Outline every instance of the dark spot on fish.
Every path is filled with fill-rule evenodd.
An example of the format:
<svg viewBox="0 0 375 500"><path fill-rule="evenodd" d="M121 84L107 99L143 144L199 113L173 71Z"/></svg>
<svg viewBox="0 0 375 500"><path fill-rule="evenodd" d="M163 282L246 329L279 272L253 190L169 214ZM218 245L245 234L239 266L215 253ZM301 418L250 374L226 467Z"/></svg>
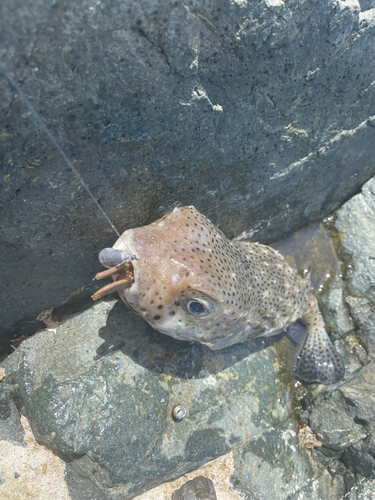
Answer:
<svg viewBox="0 0 375 500"><path fill-rule="evenodd" d="M161 318L159 317L161 316L158 315L154 316L155 321L156 320L159 320Z"/></svg>
<svg viewBox="0 0 375 500"><path fill-rule="evenodd" d="M159 305L158 308L158 309L162 309L163 307L163 305Z"/></svg>

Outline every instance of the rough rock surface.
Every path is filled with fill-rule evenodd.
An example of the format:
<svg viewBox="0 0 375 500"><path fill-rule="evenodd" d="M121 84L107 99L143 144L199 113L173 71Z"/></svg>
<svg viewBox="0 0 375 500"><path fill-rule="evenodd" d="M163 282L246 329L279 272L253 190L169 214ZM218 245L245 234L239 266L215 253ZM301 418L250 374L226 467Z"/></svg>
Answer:
<svg viewBox="0 0 375 500"><path fill-rule="evenodd" d="M138 1L3 0L0 6L0 62L11 73L120 231L149 222L179 204L193 204L231 237L245 231L261 241L271 241L342 204L375 172L373 157L375 102L374 3L370 0L332 1L232 0ZM61 304L74 291L89 284L96 267L97 252L114 241L115 235L83 188L45 136L6 80L0 76L0 136L2 169L1 220L3 274L1 279L3 344L7 344L11 335L38 330L42 325L36 318L40 312ZM88 294L76 297L86 303Z"/></svg>
<svg viewBox="0 0 375 500"><path fill-rule="evenodd" d="M203 346L191 345L168 338L151 329L142 319L126 309L122 303L111 300L98 303L91 309L69 319L54 331L42 331L23 343L3 364L12 395L20 404L23 412L27 415L37 438L66 457L66 477L72 499L88 499L98 495L102 499L129 498L162 482L176 478L223 454L274 427L279 421L290 418L292 410L289 385L279 378L279 362L274 349L262 350L252 356L248 354L262 348L261 342L251 342L216 354ZM178 403L185 407L187 415L181 422L174 421L171 415L173 405Z"/></svg>
<svg viewBox="0 0 375 500"><path fill-rule="evenodd" d="M347 435L342 438L336 434L342 450L338 455L347 468L357 474L367 477L375 478L375 369L374 365L375 349L375 256L374 252L375 230L375 179L373 178L364 185L360 194L355 196L336 212L329 222L332 235L336 240L342 264L343 279L340 293L344 300L341 310L350 315L354 328L343 340L352 354L352 360L356 358L356 368L352 377L338 389L342 396L339 403L345 406L345 411L341 413L341 427L339 432ZM337 412L337 403L331 400L316 405L310 417L314 418L314 412L319 413L318 421L312 423L312 427L319 433L320 422L327 431L331 419L329 407ZM324 446L331 449L335 447L331 435L324 440ZM318 410L321 405L328 407L323 411ZM335 418L336 426L340 420ZM362 369L360 364L366 364Z"/></svg>
<svg viewBox="0 0 375 500"><path fill-rule="evenodd" d="M219 500L222 484L215 485L216 474L197 473L175 487L161 485L220 457L231 457L221 461L231 493L227 498L299 500L341 499L364 500L373 492L375 444L374 295L375 270L372 264L375 235L375 179L371 179L357 196L348 201L329 221L329 229L342 261L341 276L332 279L320 300L324 303L327 323L345 360L346 380L334 387L315 386L305 387L290 378L294 355L291 342L280 334L277 344L263 338L214 353L205 347L177 341L155 331L118 301L112 299L102 300L90 309L71 317L55 329L42 331L24 342L0 367L6 376L1 383L3 394L0 399L1 438L8 433L16 436L14 447L22 444L22 430L17 423L13 401L27 417L39 442L53 449L65 462L65 479L71 500L111 500L135 498L161 500L179 490L180 496L190 491L187 482L201 475L211 480ZM187 415L180 423L172 419L171 410L175 404L184 405ZM320 240L314 230L314 249ZM301 247L306 247L306 240L302 239ZM329 255L328 262L335 263Z"/></svg>
<svg viewBox="0 0 375 500"><path fill-rule="evenodd" d="M213 482L209 479L203 476L199 476L187 482L177 490L175 490L172 494L171 500L197 500L201 499L206 500L217 500L217 496L215 490Z"/></svg>
<svg viewBox="0 0 375 500"><path fill-rule="evenodd" d="M163 482L172 480L232 450L234 467L231 478L232 490L263 499L275 494L280 499L290 498L289 494L303 491L306 499L316 500L333 493L339 498L346 492L342 477L335 478L333 491L329 473L315 463L308 448L299 449L296 423L293 417L293 392L295 383L290 377L292 366L286 353L292 350L289 340L284 337L279 343L264 349L267 340L261 339L215 352L204 347L181 342L158 333L118 302L110 299L99 302L91 309L70 318L53 331L44 330L22 343L15 353L1 364L7 375L2 384L30 421L37 440L53 449L66 460L65 475L71 500L131 498ZM188 415L180 422L173 420L171 410L176 403L183 405Z"/></svg>

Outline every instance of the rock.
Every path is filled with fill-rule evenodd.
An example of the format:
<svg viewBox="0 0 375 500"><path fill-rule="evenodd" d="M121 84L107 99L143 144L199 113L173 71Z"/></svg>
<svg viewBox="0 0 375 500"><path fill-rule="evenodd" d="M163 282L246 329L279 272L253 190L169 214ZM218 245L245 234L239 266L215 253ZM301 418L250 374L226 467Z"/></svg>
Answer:
<svg viewBox="0 0 375 500"><path fill-rule="evenodd" d="M362 343L371 355L375 355L375 294L374 290L375 276L375 261L373 253L373 243L375 236L374 218L375 214L375 179L371 179L363 187L361 193L355 196L340 208L330 222L332 232L337 241L340 254L344 264L345 280L345 300Z"/></svg>
<svg viewBox="0 0 375 500"><path fill-rule="evenodd" d="M356 446L349 448L342 458L347 467L349 467L355 472L365 476L375 477L375 393L374 389L375 385L374 362L371 362L359 372L356 376L341 387L340 391L351 406L357 422L367 429L368 439L359 441Z"/></svg>
<svg viewBox="0 0 375 500"><path fill-rule="evenodd" d="M239 495L232 490L230 484L230 477L233 471L233 453L231 452L208 463L201 468L190 473L186 474L171 482L165 483L144 493L137 497L137 500L161 500L170 499L173 492L179 489L187 483L192 481L197 477L202 476L213 482L218 499L233 500L242 500Z"/></svg>
<svg viewBox="0 0 375 500"><path fill-rule="evenodd" d="M0 6L1 64L11 74L119 231L148 223L178 205L193 204L232 237L244 231L263 242L272 241L333 210L355 193L375 172L373 160L375 69L368 61L374 60L374 26L371 2L259 2L214 0L203 4L194 0L172 4L168 0L100 3L43 0L35 3L4 0ZM52 145L4 77L0 75L1 98L0 136L3 168L1 204L2 259L5 264L1 283L2 307L2 347L8 346L11 338L33 333L44 325L36 319L41 312L60 306L71 293L88 286L97 268L97 252L115 241L116 235L82 185ZM89 301L87 292L74 298L84 307Z"/></svg>
<svg viewBox="0 0 375 500"><path fill-rule="evenodd" d="M349 497L348 495L348 500L372 500L375 489L375 480L371 479L363 479L359 487L356 487L351 491Z"/></svg>
<svg viewBox="0 0 375 500"><path fill-rule="evenodd" d="M375 352L375 298L373 285L375 281L375 268L373 251L375 238L375 179L371 179L363 187L361 192L346 203L329 219L328 224L342 262L343 278L334 282L336 305L332 307L333 315L325 314L325 318L329 326L336 325L341 303L342 312L348 306L354 329L343 335L338 345L338 351L343 348L346 352L344 359L350 361L346 366L348 379L329 396L323 393L315 399L310 410L309 421L312 429L322 441L321 451L327 455L336 456L357 478L348 498L357 498L355 491L361 482L361 477L373 478L375 467L375 387L373 359ZM325 304L332 303L332 294L330 290L322 300L324 313ZM358 488L358 498L364 497L360 493ZM364 485L363 492L369 491Z"/></svg>
<svg viewBox="0 0 375 500"><path fill-rule="evenodd" d="M23 342L16 352L4 361L3 367L7 375L4 381L23 412L30 420L37 439L65 458L67 481L71 495L81 500L83 490L89 497L95 493L103 499L130 498L161 483L178 477L229 451L254 436L261 434L291 415L290 388L278 374L280 364L273 349L261 350L261 342L251 342L215 353L204 347L181 342L158 333L118 302L112 300L99 302L91 309L70 318L54 331L43 331ZM183 405L188 415L177 423L171 416L172 406L177 403Z"/></svg>
<svg viewBox="0 0 375 500"><path fill-rule="evenodd" d="M320 468L311 460L310 451L298 448L297 425L293 418L293 381L290 377L291 367L282 353L291 345L286 338L267 349L265 339L260 339L215 352L202 346L188 344L158 333L120 303L110 299L99 302L91 309L71 317L54 330L44 330L27 340L1 365L7 374L2 384L30 421L36 438L64 458L66 483L72 500L86 500L97 497L104 500L129 499L164 482L172 480L212 460L233 450L234 469L231 480L234 491L254 491L268 498L278 489L282 494L277 498L287 498L287 492L305 488L312 495L311 477L319 483L318 493L328 495L328 484ZM172 418L171 409L177 403L186 409L186 417L179 422ZM332 491L344 492L342 482L337 481Z"/></svg>
<svg viewBox="0 0 375 500"><path fill-rule="evenodd" d="M10 395L5 394L0 385L0 441L9 441L13 444L24 444L24 432L20 422L18 412L16 406L14 402L9 396Z"/></svg>
<svg viewBox="0 0 375 500"><path fill-rule="evenodd" d="M171 500L217 500L214 486L212 481L204 476L199 476L194 479L187 482L180 488L172 493Z"/></svg>
<svg viewBox="0 0 375 500"><path fill-rule="evenodd" d="M338 233L340 249L346 268L346 273L345 280L350 293L347 295L360 296L365 297L373 303L375 303L375 289L373 285L373 279L375 275L375 260L372 247L375 231L374 222L375 206L375 179L372 179L364 185L360 194L354 197L339 210L337 212L332 223L334 228Z"/></svg>
<svg viewBox="0 0 375 500"><path fill-rule="evenodd" d="M311 454L307 449L299 450L298 445L298 440L293 419L289 419L258 437L250 440L246 445L239 448L234 452L235 462L235 470L231 480L233 487L243 496L240 498L276 498L282 500L319 500L323 498L330 498L339 500L345 495L345 486L343 477L339 475L331 476L329 472L318 467Z"/></svg>
<svg viewBox="0 0 375 500"><path fill-rule="evenodd" d="M332 240L322 222L311 225L309 225L297 231L290 236L271 244L271 246L281 253L292 267L299 271L302 275L309 278L312 284L314 294L318 295L327 279L331 276L339 273L340 269L340 264Z"/></svg>
<svg viewBox="0 0 375 500"><path fill-rule="evenodd" d="M326 324L330 326L330 332L336 339L343 336L350 331L354 329L354 326L351 318L349 315L349 307L345 304L344 287L342 279L336 274L330 282L326 286L323 294L319 295L319 307Z"/></svg>
<svg viewBox="0 0 375 500"><path fill-rule="evenodd" d="M342 451L355 444L366 439L367 435L366 429L362 425L355 421L356 416L352 407L347 404L340 393L334 392L329 399L325 399L315 403L309 417L309 423L311 428L322 442L323 446L322 451L326 448L332 451Z"/></svg>

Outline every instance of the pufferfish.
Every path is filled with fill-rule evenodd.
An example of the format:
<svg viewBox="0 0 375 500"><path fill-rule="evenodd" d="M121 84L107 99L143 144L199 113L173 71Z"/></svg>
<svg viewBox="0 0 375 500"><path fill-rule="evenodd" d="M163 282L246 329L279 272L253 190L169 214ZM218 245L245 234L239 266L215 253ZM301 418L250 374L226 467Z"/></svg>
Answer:
<svg viewBox="0 0 375 500"><path fill-rule="evenodd" d="M102 250L99 255L100 264L110 269L96 275L97 280L111 275L115 282L102 288L92 296L94 300L116 290L126 305L135 312L143 316L148 323L160 332L181 340L199 342L214 350L224 348L260 336L268 336L278 333L299 319L306 325L308 334L292 374L306 382L336 383L344 377L344 365L328 336L309 280L302 278L277 251L270 247L256 243L232 242L204 216L191 206L175 209L169 214L149 225L125 231L112 247Z"/></svg>

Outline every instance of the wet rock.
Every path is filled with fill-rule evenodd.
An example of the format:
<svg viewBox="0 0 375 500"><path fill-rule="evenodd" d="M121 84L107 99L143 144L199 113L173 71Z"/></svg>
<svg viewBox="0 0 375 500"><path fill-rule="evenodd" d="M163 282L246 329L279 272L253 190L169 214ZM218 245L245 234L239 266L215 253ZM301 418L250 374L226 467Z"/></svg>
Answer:
<svg viewBox="0 0 375 500"><path fill-rule="evenodd" d="M257 2L216 0L204 3L193 0L172 3L166 0L100 3L44 0L37 2L5 0L0 4L1 60L35 108L119 231L148 223L178 205L193 204L231 237L243 232L261 241L272 241L343 204L375 171L373 160L375 69L368 61L374 59L374 27L370 2ZM1 209L3 278L1 282L3 346L8 346L10 338L41 329L38 313L57 307L75 291L89 285L97 266L97 252L117 239L111 227L5 79L0 76L0 134L3 167ZM88 294L76 299L89 303Z"/></svg>
<svg viewBox="0 0 375 500"><path fill-rule="evenodd" d="M114 300L99 302L90 310L70 318L54 331L43 331L22 343L15 353L5 360L4 367L7 376L4 381L23 412L29 418L36 437L65 458L69 491L73 499L89 498L94 493L104 499L130 498L161 483L178 477L248 441L253 436L258 436L291 416L291 389L279 372L280 364L273 348L262 350L263 344L251 342L215 353L204 347L192 345L169 338L151 329L145 322ZM186 408L186 417L178 422L172 418L171 409L176 402Z"/></svg>
<svg viewBox="0 0 375 500"><path fill-rule="evenodd" d="M375 306L373 302L364 297L359 297L349 296L345 298L349 306L351 315L357 327L357 330L363 344L373 357L375 353Z"/></svg>
<svg viewBox="0 0 375 500"><path fill-rule="evenodd" d="M199 476L191 480L186 483L180 488L172 493L171 500L217 500L217 498L213 482L209 479L203 476Z"/></svg>
<svg viewBox="0 0 375 500"><path fill-rule="evenodd" d="M373 285L373 278L375 274L375 261L373 253L373 241L375 230L373 221L375 212L375 179L372 179L364 185L360 194L355 196L336 213L333 224L339 235L339 244L346 267L346 273L345 280L351 295L356 296L363 296L375 304L375 289Z"/></svg>
<svg viewBox="0 0 375 500"><path fill-rule="evenodd" d="M375 487L375 480L371 479L363 479L360 485L353 488L348 497L348 500L372 500L374 495Z"/></svg>
<svg viewBox="0 0 375 500"><path fill-rule="evenodd" d="M24 432L20 422L18 411L14 401L4 390L0 383L0 441L9 441L15 444L24 445Z"/></svg>
<svg viewBox="0 0 375 500"><path fill-rule="evenodd" d="M326 325L329 325L330 332L333 336L334 339L341 337L346 333L353 330L354 326L351 318L349 315L349 307L345 304L344 285L341 278L336 275L325 287L324 292L319 297L319 306Z"/></svg>
<svg viewBox="0 0 375 500"><path fill-rule="evenodd" d="M335 283L337 304L332 309L340 310L340 303L343 311L348 307L354 329L345 334L338 343L338 350L344 349L346 353L347 380L336 389L330 396L322 394L313 402L309 417L310 425L322 441L321 451L327 456L336 457L356 476L355 485L350 492L350 498L356 498L358 485L362 483L364 477L373 478L375 467L375 386L373 360L375 349L375 297L374 293L375 269L373 250L375 238L375 178L371 180L363 186L361 192L342 206L328 222L342 263L343 279ZM332 315L324 314L329 327L337 328L337 319L339 312ZM332 303L330 292L323 299L323 313L325 304Z"/></svg>
<svg viewBox="0 0 375 500"><path fill-rule="evenodd" d="M340 263L331 238L322 222L309 225L297 231L291 235L276 242L270 245L281 253L292 267L299 271L300 274L310 279L313 289L315 295L318 295L324 285L331 276L340 274Z"/></svg>
<svg viewBox="0 0 375 500"><path fill-rule="evenodd" d="M345 302L349 307L349 311L358 335L364 347L372 357L375 353L375 262L373 249L375 238L375 227L374 223L375 211L375 179L373 178L364 185L360 194L355 196L340 208L330 221L333 235L337 242L337 247L344 265L345 283Z"/></svg>
<svg viewBox="0 0 375 500"><path fill-rule="evenodd" d="M368 434L367 440L360 441L354 446L348 449L342 458L347 467L351 469L355 472L367 477L375 477L375 393L374 389L375 383L374 362L371 362L365 367L354 377L340 388L340 391L352 407L352 412L356 417L356 421L361 424Z"/></svg>
<svg viewBox="0 0 375 500"><path fill-rule="evenodd" d="M351 406L347 404L345 400L340 393L334 392L330 398L315 403L309 417L309 423L311 428L317 435L323 444L322 452L326 448L333 451L341 451L361 441L364 441L367 436L366 428L360 424L355 422L356 415Z"/></svg>
<svg viewBox="0 0 375 500"><path fill-rule="evenodd" d="M339 475L331 476L328 470L323 470L316 464L310 451L306 449L300 450L294 421L290 419L281 424L277 428L271 429L255 439L251 439L243 446L234 451L235 463L235 471L231 479L233 488L246 498L269 498L301 500L319 500L323 498L341 499L346 491L343 477Z"/></svg>
<svg viewBox="0 0 375 500"><path fill-rule="evenodd" d="M164 482L172 480L232 450L233 454L233 472L231 479L233 491L262 498L294 498L287 495L303 491L306 499L340 498L345 492L342 476L328 481L330 474L315 462L308 448L299 449L297 422L294 418L292 393L294 382L290 377L291 368L282 354L292 345L285 336L274 347L259 339L216 352L204 347L181 342L156 332L139 317L114 300L102 300L91 309L70 318L54 330L46 330L23 342L14 354L2 363L7 375L3 382L4 387L29 419L37 439L63 457L66 462L65 478L72 500L87 500L98 497L104 500L129 499ZM187 415L180 422L173 419L171 411L175 403L184 406Z"/></svg>

